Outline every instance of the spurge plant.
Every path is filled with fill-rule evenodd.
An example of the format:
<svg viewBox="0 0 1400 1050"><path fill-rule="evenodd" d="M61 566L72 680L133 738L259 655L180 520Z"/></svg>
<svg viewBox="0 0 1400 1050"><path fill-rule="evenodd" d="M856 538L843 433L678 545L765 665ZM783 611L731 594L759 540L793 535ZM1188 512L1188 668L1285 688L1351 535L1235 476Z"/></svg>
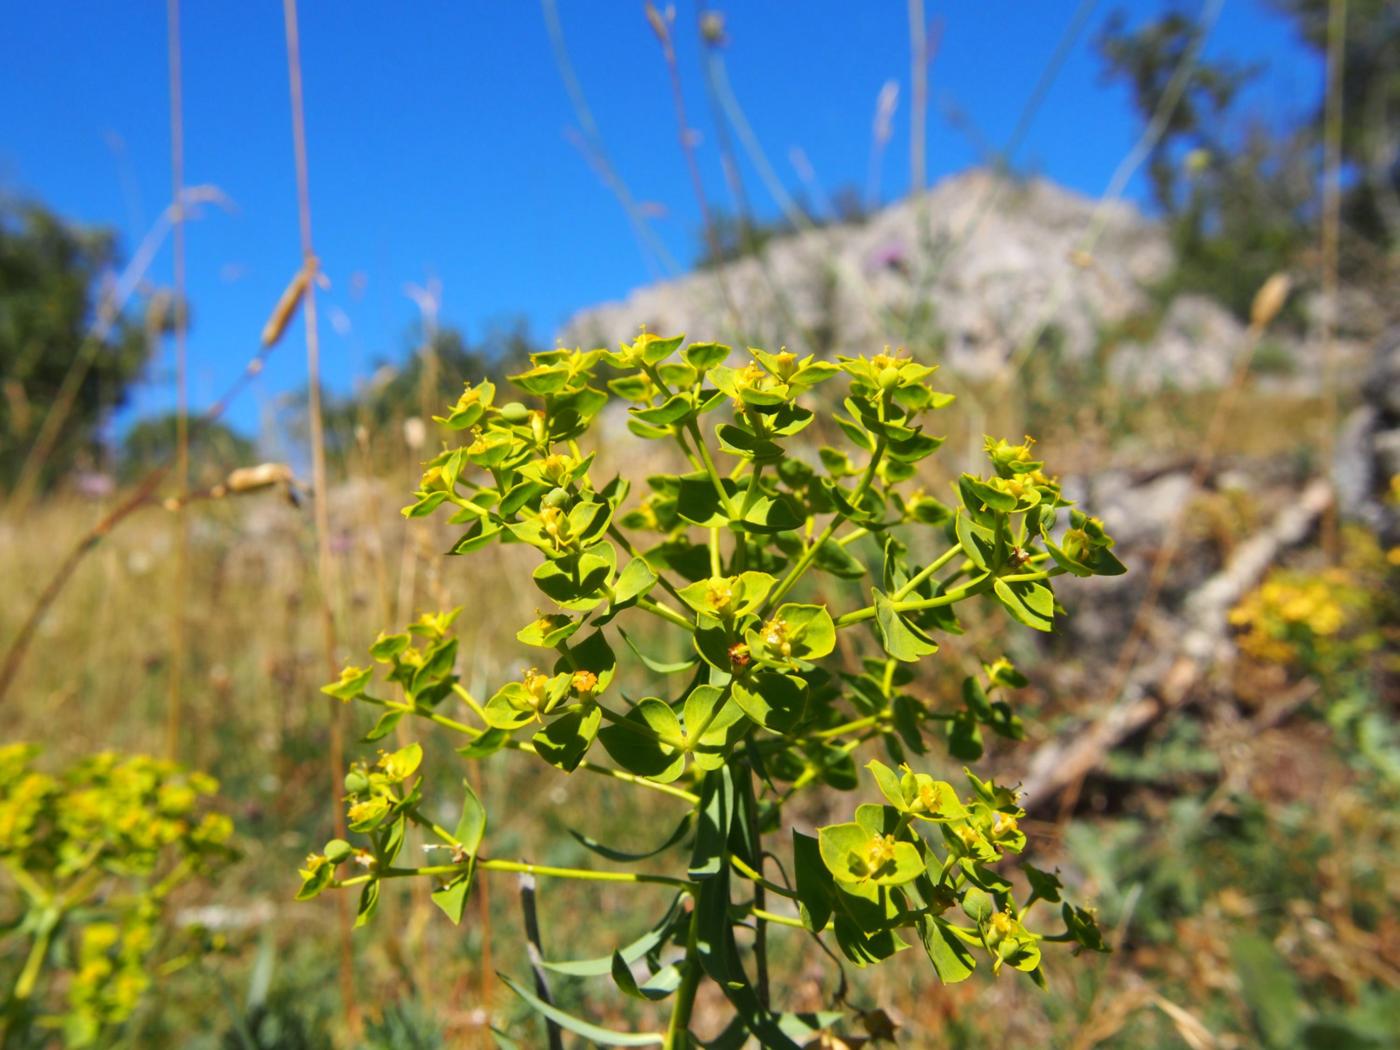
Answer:
<svg viewBox="0 0 1400 1050"><path fill-rule="evenodd" d="M797 1047L846 1022L842 1013L792 1014L770 1003L767 936L774 925L814 938L828 954L865 967L918 943L943 982L963 981L981 961L1041 980L1042 947L1052 941L1105 950L1091 913L1062 900L1058 878L1024 864L1024 900L997 863L1025 846L1016 791L968 772L961 788L924 770L932 737L961 762L981 757L983 730L1016 740L1024 730L1008 696L1025 679L1001 657L964 681L956 702L933 704L911 693L915 665L938 652L938 634L959 632L960 609L990 600L1020 625L1049 632L1058 612L1051 579L1122 573L1102 524L1072 508L1026 443L987 440L988 474L959 476L952 507L914 487L918 465L941 446L925 421L953 399L928 385L935 369L891 353L824 361L753 349L745 367L731 367L729 347L644 334L618 352L550 350L511 380L530 400L499 402L492 382L470 385L439 423L459 438L429 462L408 517L444 510L465 529L451 552L476 555L497 543L529 544L541 555L532 580L550 607L516 637L541 653L536 668L479 700L458 681L454 613L428 615L371 646L372 667L348 667L327 693L381 709L369 740L382 738L407 716L460 737L468 758L510 748L570 776L581 771L610 777L617 787L664 793L683 810L677 829L652 854L632 855L583 839L616 868L552 868L491 856L484 806L468 785L458 824L446 828L425 816L418 743L352 767L345 780L349 827L363 844L332 840L304 866L302 898L335 886L359 888L361 923L373 915L385 879L430 878L435 902L456 922L482 871L655 886L671 893L648 931L591 959L544 964L564 973L610 978L623 995L670 1006L663 1032L617 1033L570 1015L505 975L502 979L547 1020L596 1044L733 1047L755 1038L764 1046ZM669 446L682 471L651 475L638 502L621 476L601 482L586 438L595 426L617 428L612 399L630 402L625 424L636 438ZM804 788L857 786L855 751L878 741L889 761L868 762L876 800L857 805L851 819L804 833L785 820L785 807ZM692 1010L701 983L711 982L732 1006L731 1023L707 1042L690 1033ZM425 867L405 866L399 859L411 824L439 844ZM1060 907L1049 928L1031 918L1036 904ZM655 683L643 697L624 695L621 679ZM651 870L683 843L689 863ZM840 448L821 445L811 434L843 438Z"/></svg>

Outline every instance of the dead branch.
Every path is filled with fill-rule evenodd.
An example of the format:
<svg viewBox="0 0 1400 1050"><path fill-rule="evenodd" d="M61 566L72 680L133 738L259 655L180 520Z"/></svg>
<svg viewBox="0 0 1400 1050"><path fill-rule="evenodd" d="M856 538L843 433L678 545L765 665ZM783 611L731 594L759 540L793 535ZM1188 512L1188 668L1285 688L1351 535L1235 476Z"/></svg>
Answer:
<svg viewBox="0 0 1400 1050"><path fill-rule="evenodd" d="M1041 747L1031 758L1022 785L1026 797L1023 804L1031 811L1042 811L1063 789L1079 782L1100 765L1116 746L1139 730L1179 707L1202 677L1216 663L1228 631L1228 612L1261 578L1282 552L1303 541L1334 500L1330 483L1319 479L1309 484L1291 504L1279 513L1268 528L1241 544L1221 571L1208 579L1187 600L1179 617L1158 633L1160 643L1152 657L1141 662L1128 677L1114 702L1097 716Z"/></svg>

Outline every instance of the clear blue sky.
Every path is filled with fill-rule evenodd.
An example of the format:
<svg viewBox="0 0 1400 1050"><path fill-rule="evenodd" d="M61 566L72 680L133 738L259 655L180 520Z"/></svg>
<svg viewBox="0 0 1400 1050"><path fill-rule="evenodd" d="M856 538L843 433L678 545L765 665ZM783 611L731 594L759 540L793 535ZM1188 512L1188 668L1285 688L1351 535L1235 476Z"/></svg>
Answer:
<svg viewBox="0 0 1400 1050"><path fill-rule="evenodd" d="M435 278L443 285L443 319L476 338L492 320L523 314L546 342L573 310L622 295L652 278L620 207L568 138L577 121L555 64L541 7L531 0L399 3L303 0L301 18L315 240L334 289L322 299L343 323L323 326L326 382L343 391L368 375L377 359L400 355L417 312L403 287ZM0 188L41 199L67 216L117 228L130 251L169 198L169 154L165 6L157 0L11 4L0 23ZM189 229L191 391L199 408L237 375L299 257L281 3L251 0L238 3L185 3L183 16L187 183L215 183L237 204L233 214L210 210ZM866 184L872 112L881 84L894 78L902 89L880 190L887 200L908 190L908 57L906 5L898 0L737 0L726 5L730 80L780 174L794 190L801 187L788 153L800 146L825 188ZM680 151L665 67L639 1L558 0L575 67L616 167L637 198L659 206L654 226L677 259L692 260L699 220ZM979 150L941 113L940 100L953 100L990 143L1004 142L1077 5L1069 0L927 1L927 14L945 22L930 78L929 170L934 179L976 163ZM1114 3L1104 2L1063 70L1016 161L1087 194L1098 195L1139 130L1123 90L1105 88L1091 41ZM1319 95L1321 66L1257 0L1229 0L1207 52L1269 64L1250 101L1267 120L1308 111ZM728 202L703 88L693 0L680 0L677 17L681 67L709 196ZM262 405L306 381L302 343L294 331L254 389L229 414L235 425L254 430ZM131 411L155 411L172 403L171 350L165 347ZM749 189L762 212L775 210L750 170ZM1160 10L1155 0L1121 3L1136 17ZM169 281L168 249L151 277Z"/></svg>

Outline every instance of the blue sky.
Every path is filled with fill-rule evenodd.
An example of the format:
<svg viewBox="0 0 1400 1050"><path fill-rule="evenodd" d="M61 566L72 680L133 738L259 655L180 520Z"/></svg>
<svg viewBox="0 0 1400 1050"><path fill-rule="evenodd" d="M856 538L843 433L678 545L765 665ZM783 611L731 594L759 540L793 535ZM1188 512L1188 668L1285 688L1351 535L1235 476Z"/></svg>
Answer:
<svg viewBox="0 0 1400 1050"><path fill-rule="evenodd" d="M492 321L523 315L546 342L571 311L622 295L653 278L621 209L568 136L579 125L555 64L541 6L532 0L390 3L302 1L301 21L315 240L330 281L323 338L326 380L347 391L382 358L402 355L416 312L404 285L441 281L443 319L477 338ZM0 189L41 199L73 219L115 227L130 251L169 198L169 139L164 4L155 0L73 0L10 6L0 36ZM184 4L186 183L213 183L237 204L232 214L210 209L189 228L191 397L199 408L237 376L299 256L281 3ZM794 191L802 185L788 154L800 147L824 187L865 186L875 97L886 79L900 82L900 102L882 167L884 199L908 191L908 54L906 5L898 0L750 0L725 4L730 81L780 175ZM655 206L654 228L677 259L692 260L700 221L680 150L665 66L638 1L557 0L570 54L614 165L637 199ZM944 117L941 101L951 100L990 143L1004 142L1077 5L1069 0L928 1L927 14L944 25L930 77L929 173L935 179L978 162L979 149ZM1098 195L1139 131L1122 88L1105 88L1091 42L1113 3L1101 3L1043 107L1016 161L1087 194ZM1320 90L1321 67L1256 0L1228 0L1207 52L1269 65L1249 101L1263 118L1280 121L1311 109ZM693 0L680 0L677 16L680 64L708 195L718 205L729 202L704 92ZM267 403L306 382L300 332L293 332L229 419L252 431ZM166 347L124 418L172 404L171 351ZM749 169L749 192L763 213L776 210ZM1160 10L1156 1L1120 5L1137 17ZM169 281L168 249L150 273L154 281Z"/></svg>

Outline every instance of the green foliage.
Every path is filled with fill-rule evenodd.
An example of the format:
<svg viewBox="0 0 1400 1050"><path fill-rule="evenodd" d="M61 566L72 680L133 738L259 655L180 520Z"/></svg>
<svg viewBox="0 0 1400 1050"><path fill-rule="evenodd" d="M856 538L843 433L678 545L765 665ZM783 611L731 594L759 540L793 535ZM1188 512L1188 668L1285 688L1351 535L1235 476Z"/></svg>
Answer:
<svg viewBox="0 0 1400 1050"><path fill-rule="evenodd" d="M37 204L22 205L0 198L0 378L0 489L12 488L43 422L69 373L83 360L88 370L74 397L70 414L39 479L49 484L83 459L97 455L97 430L111 410L124 403L129 385L136 379L151 353L149 336L143 325L120 318L100 344L84 338L97 311L100 284L117 261L115 238L107 231L75 228Z"/></svg>
<svg viewBox="0 0 1400 1050"><path fill-rule="evenodd" d="M191 485L197 487L210 486L221 480L234 468L251 464L254 457L254 444L233 429L219 422L191 419L188 430ZM119 458L119 473L126 481L138 478L157 467L175 461L177 449L178 418L174 413L144 419L133 424L122 440Z"/></svg>
<svg viewBox="0 0 1400 1050"><path fill-rule="evenodd" d="M1322 101L1300 121L1281 127L1252 116L1241 101L1242 91L1263 69L1197 56L1182 94L1147 160L1154 199L1167 221L1175 253L1175 268L1159 291L1165 299L1183 290L1213 296L1247 320L1252 296L1271 273L1297 266L1316 240L1324 118ZM1386 245L1393 245L1398 225L1392 202L1400 191L1400 167L1395 164L1390 130L1400 94L1393 56L1400 41L1400 18L1385 0L1348 5L1345 42L1341 139L1348 176L1343 212L1349 235L1341 267L1349 279L1383 293L1387 286ZM1126 82L1144 123L1161 113L1168 86L1197 40L1198 25L1180 10L1173 9L1131 27L1121 11L1110 20L1098 42L1109 78ZM1321 57L1326 51L1328 0L1274 0L1272 6Z"/></svg>
<svg viewBox="0 0 1400 1050"><path fill-rule="evenodd" d="M16 916L0 933L0 941L25 952L22 965L8 976L10 991L3 1018L6 1046L34 1030L60 1028L68 1046L98 1045L129 1017L152 982L152 961L160 945L162 912L166 899L177 886L214 870L231 855L227 844L232 828L227 817L209 810L205 800L218 789L213 779L149 757L99 754L52 775L34 767L37 748L23 743L0 747L0 862L7 877L3 889L6 911Z"/></svg>
<svg viewBox="0 0 1400 1050"><path fill-rule="evenodd" d="M481 871L669 887L673 904L641 939L592 959L545 966L610 979L627 998L672 1002L665 1032L620 1033L602 1029L512 982L520 997L554 1023L600 1045L696 1046L687 1029L698 986L711 981L734 1009L727 1046L751 1034L765 1046L798 1047L845 1016L788 1014L770 1003L765 954L744 958L740 929L778 925L802 931L862 967L919 942L943 981L963 981L980 963L1039 975L1043 944L1105 950L1090 913L1061 900L1057 878L1028 869L1032 891L1021 901L996 865L1025 846L1016 792L967 772L965 790L916 770L936 738L960 761L981 756L983 729L1017 740L1024 731L1007 695L1026 681L1004 658L988 662L949 705L913 696L913 663L936 651L938 634L958 631L957 606L984 600L1039 632L1055 625L1055 578L1122 573L1102 524L1072 508L1026 442L987 441L988 473L961 475L951 508L911 487L919 464L940 447L926 423L953 399L928 385L934 369L891 353L826 361L752 349L746 366L729 366L729 348L645 334L619 351L546 351L511 380L529 401L502 401L492 381L471 383L439 421L454 440L428 462L407 517L443 512L465 529L453 552L480 554L496 542L530 546L540 555L532 583L555 608L519 630L521 644L554 654L480 701L456 677L455 612L431 614L370 647L371 667L348 667L325 692L381 711L368 739L380 739L408 716L462 737L461 754L475 758L508 748L572 774L585 771L683 803L685 816L663 846L639 857L575 836L624 870L545 867L485 855L488 817L468 784L453 830L426 817L417 742L352 766L345 779L348 823L362 845L332 840L302 867L301 899L335 887L360 890L359 923L371 920L385 879L430 878L436 903L456 922ZM614 397L629 403L626 425L638 439L673 446L685 466L650 476L639 501L625 478L595 478L595 453L581 444ZM863 744L878 742L899 767L868 765L884 802L855 805L852 818L806 836L786 826L782 808L804 787L858 787L853 754ZM840 379L845 397L822 429L847 439L808 461L798 438L818 421L816 389ZM433 838L430 862L419 867L399 861L411 825ZM671 875L635 865L688 841L689 864ZM682 658L664 663L643 655L653 634L671 635ZM618 684L626 670L647 671L653 695L629 696ZM910 550L930 535L947 544L942 555L920 565ZM1030 920L1037 900L1060 908L1050 930ZM791 843L791 856L771 865L773 839Z"/></svg>

